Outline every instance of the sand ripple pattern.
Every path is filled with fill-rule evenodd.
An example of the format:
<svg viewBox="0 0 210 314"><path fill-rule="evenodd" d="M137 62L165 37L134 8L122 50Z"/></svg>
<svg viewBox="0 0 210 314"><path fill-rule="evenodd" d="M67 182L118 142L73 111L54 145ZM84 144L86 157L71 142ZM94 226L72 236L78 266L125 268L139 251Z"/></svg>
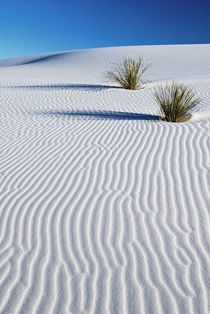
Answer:
<svg viewBox="0 0 210 314"><path fill-rule="evenodd" d="M187 65L183 72L184 79L195 85L204 100L196 110L200 111L210 109L209 77L206 70L209 65L210 44L192 47L192 60L196 65L193 72L189 53L187 58L183 46L174 48L173 54L169 48L136 47L104 49L68 53L17 60L10 64L1 62L0 115L0 314L90 313L173 314L208 314L210 310L210 253L209 132L209 119L179 124L169 124L156 120L157 108L152 97L152 88L131 92L113 88L105 88L99 77L100 68L94 68L94 62L108 64L120 55L144 53L149 56L160 70L158 81L164 81L169 74L174 63ZM67 86L69 75L59 80L64 64L75 73L80 82L70 81ZM36 85L30 78L30 73L36 73ZM180 67L174 77L181 77ZM19 70L20 82L15 78ZM7 79L3 80L3 73L7 73ZM90 76L91 66L95 69ZM88 74L91 82L87 85ZM149 81L154 76L150 72Z"/></svg>

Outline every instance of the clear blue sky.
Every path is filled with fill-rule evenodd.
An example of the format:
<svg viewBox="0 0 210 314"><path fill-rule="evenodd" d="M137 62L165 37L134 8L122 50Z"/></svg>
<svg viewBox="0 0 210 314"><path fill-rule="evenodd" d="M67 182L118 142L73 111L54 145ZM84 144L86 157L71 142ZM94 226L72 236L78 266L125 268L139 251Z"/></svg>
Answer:
<svg viewBox="0 0 210 314"><path fill-rule="evenodd" d="M210 0L167 0L163 1L157 0L133 0L128 1L122 0L107 0L105 1L95 0L5 0L0 0L0 59L14 56L27 55L46 52L107 46L130 45L165 44L173 44L210 43Z"/></svg>

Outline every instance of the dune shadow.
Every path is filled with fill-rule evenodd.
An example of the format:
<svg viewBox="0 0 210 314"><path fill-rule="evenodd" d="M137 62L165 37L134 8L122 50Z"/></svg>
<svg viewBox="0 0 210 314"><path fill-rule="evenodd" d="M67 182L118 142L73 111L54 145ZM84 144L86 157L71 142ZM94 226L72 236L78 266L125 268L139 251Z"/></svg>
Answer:
<svg viewBox="0 0 210 314"><path fill-rule="evenodd" d="M160 120L160 116L156 115L147 114L139 113L121 112L111 111L51 111L47 112L42 112L38 114L50 115L59 117L59 116L84 118L93 119L97 119L118 120Z"/></svg>
<svg viewBox="0 0 210 314"><path fill-rule="evenodd" d="M107 89L118 89L121 87L112 85L94 84L67 84L63 83L65 84L55 84L31 85L22 85L8 86L6 87L13 88L20 88L32 90L35 89L35 90L38 89L73 89L78 90L95 91Z"/></svg>
<svg viewBox="0 0 210 314"><path fill-rule="evenodd" d="M43 56L37 57L39 58L30 59L23 61L21 65L26 65L35 63L39 63L43 62L48 61L60 55L58 54L53 54L51 55Z"/></svg>
<svg viewBox="0 0 210 314"><path fill-rule="evenodd" d="M6 62L10 60L11 59L8 59L0 61L0 67L3 66L9 67L14 66L21 66L33 64L40 63L52 60L53 59L59 58L64 55L69 53L67 52L62 52L58 53L52 53L47 55L33 56L18 58L16 63L14 64L8 64L4 65L5 60ZM3 63L3 65L1 65L1 63Z"/></svg>

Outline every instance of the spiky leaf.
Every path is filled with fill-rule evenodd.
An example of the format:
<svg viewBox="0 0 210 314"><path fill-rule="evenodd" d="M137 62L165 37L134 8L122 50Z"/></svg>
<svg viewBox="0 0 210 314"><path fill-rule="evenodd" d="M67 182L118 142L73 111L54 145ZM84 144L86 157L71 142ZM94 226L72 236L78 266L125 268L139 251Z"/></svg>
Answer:
<svg viewBox="0 0 210 314"><path fill-rule="evenodd" d="M147 69L149 65L144 65L142 59L138 58L140 59L137 61L133 59L129 58L126 58L122 64L117 64L112 71L108 71L105 76L112 81L116 82L122 87L125 89L135 90L140 88L141 86L141 80L144 73Z"/></svg>
<svg viewBox="0 0 210 314"><path fill-rule="evenodd" d="M200 101L199 97L196 94L192 89L184 85L179 83L173 82L172 84L164 86L159 86L155 91L155 99L158 104L160 108L160 113L162 120L170 122L182 122L187 121L190 117L190 110L196 106Z"/></svg>

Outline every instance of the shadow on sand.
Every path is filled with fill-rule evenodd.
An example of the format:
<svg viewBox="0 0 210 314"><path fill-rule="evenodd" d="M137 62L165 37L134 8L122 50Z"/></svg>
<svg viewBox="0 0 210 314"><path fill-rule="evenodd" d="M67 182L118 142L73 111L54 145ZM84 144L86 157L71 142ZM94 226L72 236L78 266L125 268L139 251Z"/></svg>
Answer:
<svg viewBox="0 0 210 314"><path fill-rule="evenodd" d="M46 115L50 115L59 117L60 116L84 118L93 119L97 119L118 120L160 120L160 118L158 115L154 115L139 113L120 112L110 111L51 111L47 112L41 112L36 114Z"/></svg>
<svg viewBox="0 0 210 314"><path fill-rule="evenodd" d="M107 89L121 89L119 88L121 87L112 85L94 84L44 84L42 85L23 85L7 86L7 88L20 88L32 90L33 89L51 89L49 88L56 89L74 89L90 91L95 91Z"/></svg>

